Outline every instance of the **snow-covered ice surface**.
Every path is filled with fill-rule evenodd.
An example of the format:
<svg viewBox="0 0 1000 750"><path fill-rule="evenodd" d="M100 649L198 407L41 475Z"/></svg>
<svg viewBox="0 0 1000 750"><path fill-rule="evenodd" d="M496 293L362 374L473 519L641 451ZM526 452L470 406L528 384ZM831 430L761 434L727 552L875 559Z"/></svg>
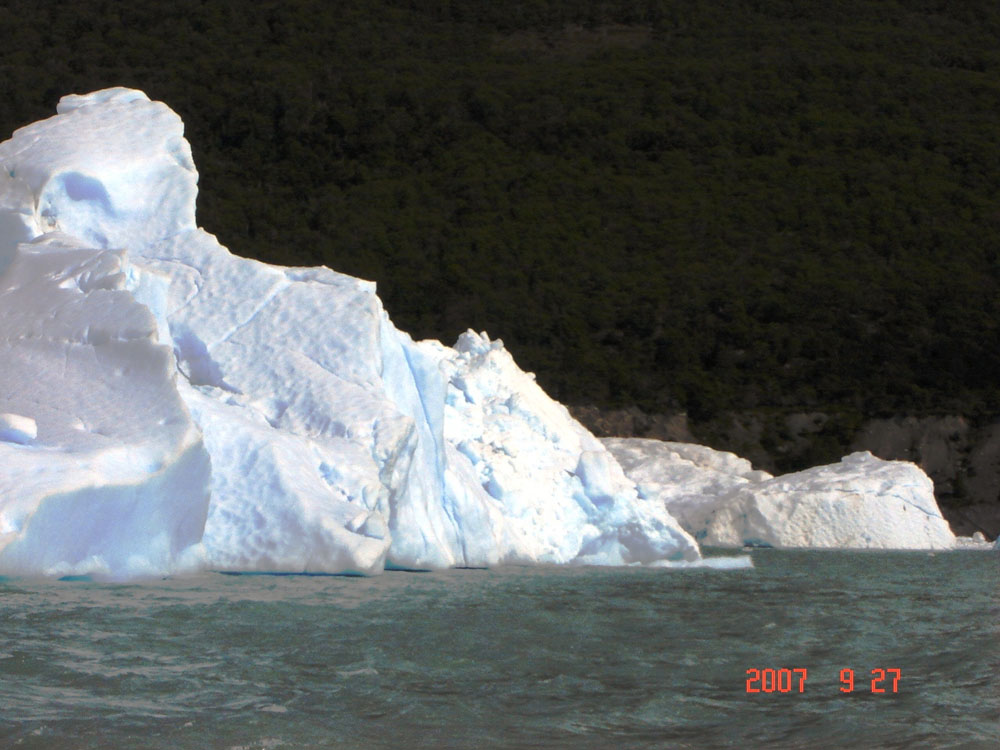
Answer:
<svg viewBox="0 0 1000 750"><path fill-rule="evenodd" d="M415 342L391 325L372 284L321 268L282 268L235 256L194 223L197 176L179 116L135 90L111 89L62 99L56 116L20 129L0 147L0 490L0 573L61 575L89 573L115 577L169 573L199 565L215 569L375 573L387 566L417 568L535 562L614 564L698 561L698 546L660 504L641 497L609 452L521 371L499 342L469 332L452 349L436 342Z"/></svg>
<svg viewBox="0 0 1000 750"><path fill-rule="evenodd" d="M932 482L920 468L909 462L881 460L866 452L851 454L839 463L776 477L752 470L749 462L730 454L699 446L635 439L605 439L606 443L645 498L659 499L698 542L708 546L735 547L754 545L790 548L927 549L951 549L956 541L934 498Z"/></svg>

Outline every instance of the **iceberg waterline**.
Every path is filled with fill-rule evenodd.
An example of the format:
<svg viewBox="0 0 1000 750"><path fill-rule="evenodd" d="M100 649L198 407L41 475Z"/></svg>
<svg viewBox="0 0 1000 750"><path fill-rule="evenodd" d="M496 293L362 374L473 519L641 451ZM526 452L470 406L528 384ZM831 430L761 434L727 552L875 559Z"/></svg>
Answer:
<svg viewBox="0 0 1000 750"><path fill-rule="evenodd" d="M377 573L386 567L421 568L527 563L644 564L696 562L701 558L695 536L736 545L761 529L744 519L773 511L755 492L723 503L737 483L763 487L762 498L775 494L760 475L707 483L689 474L659 484L682 489L661 492L641 478L643 460L619 463L611 449L589 433L519 368L500 342L469 331L452 348L435 341L415 341L392 325L371 283L321 268L282 268L235 256L194 222L197 175L179 116L138 91L120 88L62 98L54 117L19 129L0 149L0 573L31 575L97 574L118 578L193 570ZM925 521L888 540L891 546L947 545L946 536L925 533L941 516L923 484L911 506L926 510ZM895 510L879 504L902 474L890 466L875 493L859 488L877 510L863 522L895 524ZM805 520L821 527L842 507L833 500ZM716 520L712 532L697 506L712 507ZM692 490L684 503L667 502L685 488ZM873 539L855 534L847 543L865 545ZM800 532L777 543L810 539Z"/></svg>

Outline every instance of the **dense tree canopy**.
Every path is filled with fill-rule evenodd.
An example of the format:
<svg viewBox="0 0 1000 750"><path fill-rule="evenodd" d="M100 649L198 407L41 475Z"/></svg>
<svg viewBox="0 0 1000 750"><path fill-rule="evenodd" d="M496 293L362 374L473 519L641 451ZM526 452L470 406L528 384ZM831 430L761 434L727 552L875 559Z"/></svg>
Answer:
<svg viewBox="0 0 1000 750"><path fill-rule="evenodd" d="M618 0L590 4L563 0L469 0L462 2L274 0L236 6L223 0L30 2L13 0L0 8L6 43L0 51L0 127L5 131L50 114L60 95L114 85L137 86L182 114L201 175L198 221L236 252L284 264L321 264L375 281L395 323L414 334L451 340L468 326L501 338L555 397L570 402L685 410L702 421L724 410L814 408L868 414L945 411L996 414L1000 379L1000 106L1000 7L986 2L771 0Z"/></svg>

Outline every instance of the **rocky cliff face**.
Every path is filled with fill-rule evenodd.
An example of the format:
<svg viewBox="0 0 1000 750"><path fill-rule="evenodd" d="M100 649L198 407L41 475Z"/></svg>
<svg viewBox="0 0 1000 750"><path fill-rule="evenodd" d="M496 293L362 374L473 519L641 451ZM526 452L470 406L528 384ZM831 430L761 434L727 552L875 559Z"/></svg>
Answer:
<svg viewBox="0 0 1000 750"><path fill-rule="evenodd" d="M913 461L934 480L936 501L957 535L970 535L979 530L990 539L1000 537L1000 421L975 421L960 415L861 419L854 415L829 414L821 412L770 413L756 412L723 415L708 423L692 424L685 414L649 415L635 408L604 410L589 406L572 407L573 415L599 436L643 437L682 442L699 442L721 450L729 450L749 459L756 468L779 474L822 463L834 462L850 452L867 450L881 459Z"/></svg>

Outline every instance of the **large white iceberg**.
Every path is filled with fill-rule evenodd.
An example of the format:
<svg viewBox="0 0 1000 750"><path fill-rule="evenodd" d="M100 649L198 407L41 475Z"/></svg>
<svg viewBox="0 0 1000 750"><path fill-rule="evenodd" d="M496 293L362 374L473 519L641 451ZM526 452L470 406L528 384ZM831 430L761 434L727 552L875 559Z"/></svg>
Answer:
<svg viewBox="0 0 1000 750"><path fill-rule="evenodd" d="M791 548L913 549L951 549L956 541L934 498L932 481L920 468L910 462L881 460L866 452L853 453L838 463L775 477L751 469L747 460L704 447L637 439L609 439L604 441L647 499L661 501L688 532L706 546L737 547L746 545Z"/></svg>
<svg viewBox="0 0 1000 750"><path fill-rule="evenodd" d="M282 268L235 256L194 223L197 176L179 116L135 90L113 89L63 99L56 116L18 130L0 149L0 573L142 575L206 566L214 569L375 573L387 566L417 568L521 562L620 564L699 559L698 546L660 503L641 498L610 453L518 368L501 344L470 332L453 349L434 342L415 342L391 325L372 284L321 268Z"/></svg>

